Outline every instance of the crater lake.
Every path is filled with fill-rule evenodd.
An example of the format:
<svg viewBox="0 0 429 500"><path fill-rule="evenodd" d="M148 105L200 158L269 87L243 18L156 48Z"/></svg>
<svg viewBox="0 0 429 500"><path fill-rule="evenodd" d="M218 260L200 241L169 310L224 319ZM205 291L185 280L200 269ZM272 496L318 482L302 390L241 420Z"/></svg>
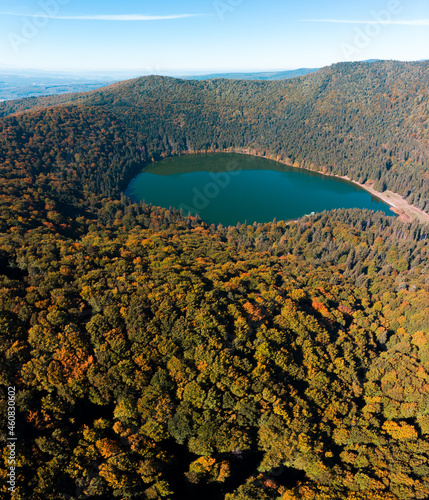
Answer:
<svg viewBox="0 0 429 500"><path fill-rule="evenodd" d="M130 182L124 194L136 203L141 201L166 208L182 209L185 215L192 214L211 224L235 225L238 223L269 222L275 219L289 221L315 212L343 208L362 208L381 211L390 216L395 216L389 206L360 187L348 181L307 170L291 167L275 161L245 154L229 153L211 153L207 154L190 154L167 158L149 165Z"/></svg>

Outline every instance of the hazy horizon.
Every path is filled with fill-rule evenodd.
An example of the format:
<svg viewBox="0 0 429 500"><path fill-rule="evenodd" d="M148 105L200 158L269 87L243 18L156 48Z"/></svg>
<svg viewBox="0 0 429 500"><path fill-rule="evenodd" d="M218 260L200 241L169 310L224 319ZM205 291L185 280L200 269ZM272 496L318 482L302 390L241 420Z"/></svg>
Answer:
<svg viewBox="0 0 429 500"><path fill-rule="evenodd" d="M255 69L243 70L239 69L233 70L224 70L215 68L211 68L204 70L198 70L168 71L157 73L147 73L136 70L126 70L106 69L93 71L85 70L81 71L77 70L73 71L61 70L46 70L35 68L8 67L0 64L0 73L21 74L28 72L29 74L33 73L36 78L37 74L41 77L55 77L61 78L71 77L91 80L95 78L104 78L109 81L116 77L133 78L141 76L161 76L180 77L207 76L221 74L239 75L242 74L274 74L286 72L292 72L306 69L316 71L329 66L341 63L356 62L367 62L382 61L380 58L373 60L349 61L338 61L331 64L319 67L303 67L281 68L267 69L263 70ZM423 62L429 59L409 60L402 60L389 59L390 61L407 62Z"/></svg>

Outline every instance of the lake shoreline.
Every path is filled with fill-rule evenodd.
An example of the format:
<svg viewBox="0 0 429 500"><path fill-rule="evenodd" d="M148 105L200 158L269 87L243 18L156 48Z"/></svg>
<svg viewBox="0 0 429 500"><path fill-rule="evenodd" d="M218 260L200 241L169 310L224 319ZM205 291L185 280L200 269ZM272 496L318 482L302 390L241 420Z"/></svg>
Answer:
<svg viewBox="0 0 429 500"><path fill-rule="evenodd" d="M387 190L383 192L376 191L372 186L376 183L374 181L370 181L364 184L353 180L346 176L341 176L324 172L324 171L308 169L284 160L273 158L274 154L270 156L254 153L249 150L234 149L232 150L224 150L212 151L217 152L242 154L269 159L288 166L300 169L307 170L311 172L315 172L328 177L334 177L346 180L360 187L390 206L390 210L396 214L401 221L409 223L416 219L420 222L429 224L429 214L408 203L405 199L398 194Z"/></svg>

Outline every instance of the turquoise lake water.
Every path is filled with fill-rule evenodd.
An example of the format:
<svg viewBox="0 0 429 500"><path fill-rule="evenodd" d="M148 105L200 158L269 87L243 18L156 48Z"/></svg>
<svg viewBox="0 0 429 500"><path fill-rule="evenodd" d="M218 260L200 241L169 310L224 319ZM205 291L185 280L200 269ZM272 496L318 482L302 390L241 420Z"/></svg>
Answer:
<svg viewBox="0 0 429 500"><path fill-rule="evenodd" d="M358 186L344 180L326 176L306 170L293 168L268 159L233 153L214 153L212 154L184 155L165 159L145 167L142 172L131 181L125 193L134 201L144 201L158 206L182 208L184 214L199 215L205 222L226 225L234 225L238 223L269 222L276 218L280 220L292 220L311 213L338 208L364 208L383 212L390 216L394 215L389 206Z"/></svg>

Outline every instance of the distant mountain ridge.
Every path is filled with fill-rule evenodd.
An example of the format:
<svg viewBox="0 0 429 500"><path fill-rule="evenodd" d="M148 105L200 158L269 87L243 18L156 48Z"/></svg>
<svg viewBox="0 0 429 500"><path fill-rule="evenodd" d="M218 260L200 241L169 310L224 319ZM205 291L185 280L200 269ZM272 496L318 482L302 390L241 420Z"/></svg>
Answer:
<svg viewBox="0 0 429 500"><path fill-rule="evenodd" d="M241 72L221 73L207 74L191 76L180 77L188 80L202 80L222 78L228 79L247 80L280 80L302 76L318 71L321 68L301 68L294 70L263 72Z"/></svg>

